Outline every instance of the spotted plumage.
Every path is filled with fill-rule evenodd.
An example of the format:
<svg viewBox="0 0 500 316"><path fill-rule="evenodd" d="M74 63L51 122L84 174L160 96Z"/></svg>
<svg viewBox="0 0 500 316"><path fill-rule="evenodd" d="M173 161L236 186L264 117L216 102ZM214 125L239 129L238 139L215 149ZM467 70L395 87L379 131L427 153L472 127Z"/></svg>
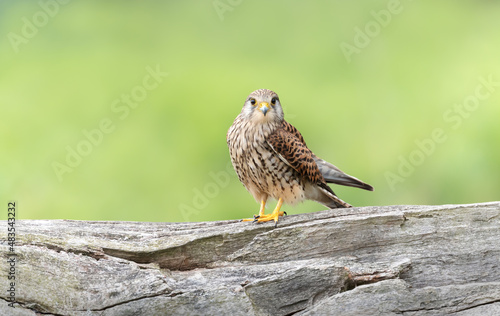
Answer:
<svg viewBox="0 0 500 316"><path fill-rule="evenodd" d="M233 166L240 180L246 188L261 205L259 215L251 219L260 222L273 220L277 223L278 219L283 213L280 209L282 203L295 204L306 199L314 200L330 208L351 206L337 197L327 183L333 183L361 188L367 190L374 190L371 186L355 178L344 173L333 165L317 157L307 146L300 132L293 126L284 120L284 114L277 94L271 90L261 89L251 93L246 100L242 110L227 133L227 141ZM268 198L278 199L278 205L272 214L264 215L265 204Z"/></svg>

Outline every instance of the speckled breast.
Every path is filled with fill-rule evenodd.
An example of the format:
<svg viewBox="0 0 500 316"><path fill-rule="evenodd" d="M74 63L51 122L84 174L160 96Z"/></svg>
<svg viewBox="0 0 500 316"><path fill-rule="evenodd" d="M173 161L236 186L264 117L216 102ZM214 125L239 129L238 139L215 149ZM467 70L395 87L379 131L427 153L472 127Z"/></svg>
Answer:
<svg viewBox="0 0 500 316"><path fill-rule="evenodd" d="M272 131L271 127L267 126L261 126L249 132L249 124L243 124L236 128L232 129L229 136L233 144L230 147L231 160L240 180L254 197L258 201L268 197L276 199L283 198L286 204L294 204L304 199L304 191L303 184L297 172L279 158L279 157L265 140Z"/></svg>

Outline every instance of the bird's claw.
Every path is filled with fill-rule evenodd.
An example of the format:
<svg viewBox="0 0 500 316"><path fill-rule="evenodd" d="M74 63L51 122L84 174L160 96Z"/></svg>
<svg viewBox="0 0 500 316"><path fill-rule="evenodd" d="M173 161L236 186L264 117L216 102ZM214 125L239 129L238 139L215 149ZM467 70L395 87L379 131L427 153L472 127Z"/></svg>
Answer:
<svg viewBox="0 0 500 316"><path fill-rule="evenodd" d="M280 211L280 208L283 202L284 201L280 198L278 203L275 209L272 213L268 214L264 214L264 201L261 207L261 209L258 215L254 215L253 218L247 218L242 220L245 221L250 221L259 223L262 222L274 221L275 223L275 227L277 227L277 224L280 216L287 215L287 213L283 211Z"/></svg>

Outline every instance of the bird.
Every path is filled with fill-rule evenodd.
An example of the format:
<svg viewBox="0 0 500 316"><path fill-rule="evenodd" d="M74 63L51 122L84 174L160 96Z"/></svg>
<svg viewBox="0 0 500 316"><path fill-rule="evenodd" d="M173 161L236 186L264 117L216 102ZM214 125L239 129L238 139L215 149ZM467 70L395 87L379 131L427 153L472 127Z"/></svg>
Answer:
<svg viewBox="0 0 500 316"><path fill-rule="evenodd" d="M251 92L245 101L241 112L236 118L226 134L226 138L232 164L240 181L260 205L259 213L251 218L246 218L241 221L265 222L274 221L276 227L278 223L279 217L286 214L281 208L283 204L294 205L305 200L312 200L320 203L329 208L348 208L352 206L340 199L328 185L330 183L359 188L366 190L373 191L373 186L345 173L332 164L316 156L307 146L302 134L291 124L284 119L284 114L279 97L276 92L266 89L260 89ZM271 214L265 214L266 201L271 198L277 200L277 206Z"/></svg>

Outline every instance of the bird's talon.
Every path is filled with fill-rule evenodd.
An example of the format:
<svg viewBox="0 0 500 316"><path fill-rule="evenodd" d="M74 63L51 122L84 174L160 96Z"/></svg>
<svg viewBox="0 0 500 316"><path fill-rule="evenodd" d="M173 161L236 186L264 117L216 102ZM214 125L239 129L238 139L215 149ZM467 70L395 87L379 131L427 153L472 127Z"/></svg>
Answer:
<svg viewBox="0 0 500 316"><path fill-rule="evenodd" d="M284 215L285 211L280 211L280 209L283 203L283 199L279 197L278 203L274 211L270 214L264 214L264 209L265 203L264 199L261 204L261 209L259 213L259 215L254 215L253 218L243 219L243 221L251 221L260 223L263 222L274 221L275 223L275 227L277 227L277 223L279 219L279 217Z"/></svg>

